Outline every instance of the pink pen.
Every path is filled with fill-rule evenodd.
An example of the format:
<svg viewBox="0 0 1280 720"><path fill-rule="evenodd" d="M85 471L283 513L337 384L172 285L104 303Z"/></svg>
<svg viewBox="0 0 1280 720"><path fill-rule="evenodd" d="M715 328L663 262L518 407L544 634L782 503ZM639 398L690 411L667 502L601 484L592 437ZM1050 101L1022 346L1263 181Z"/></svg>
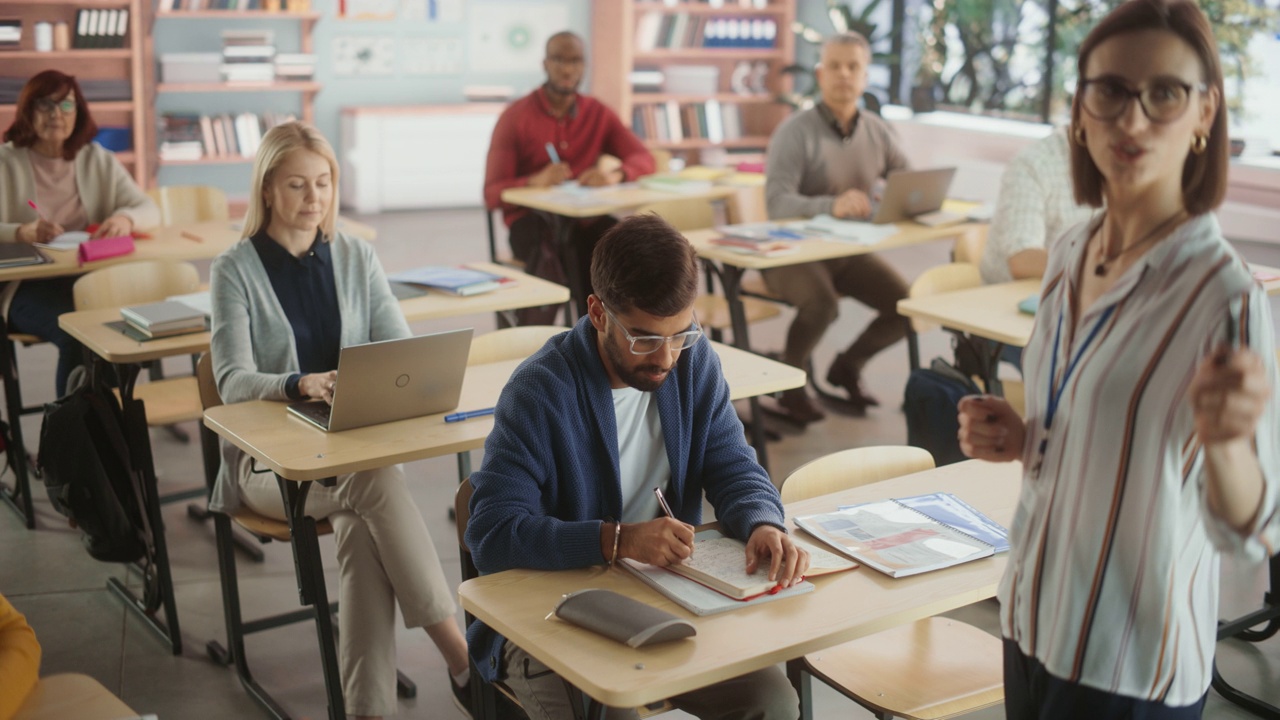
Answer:
<svg viewBox="0 0 1280 720"><path fill-rule="evenodd" d="M33 200L28 200L27 203L37 214L38 218L42 220L46 220L45 219L34 202Z"/></svg>

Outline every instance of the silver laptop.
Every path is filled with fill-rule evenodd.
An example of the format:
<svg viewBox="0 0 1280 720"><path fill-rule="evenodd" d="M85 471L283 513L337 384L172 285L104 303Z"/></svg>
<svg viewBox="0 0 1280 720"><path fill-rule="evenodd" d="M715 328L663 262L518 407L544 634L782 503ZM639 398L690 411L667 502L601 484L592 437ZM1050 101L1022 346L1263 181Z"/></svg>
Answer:
<svg viewBox="0 0 1280 720"><path fill-rule="evenodd" d="M337 383L332 406L321 400L293 403L288 408L289 412L325 431L333 432L443 412L456 408L460 397L473 330L465 329L414 337L377 342L343 348L340 352Z"/></svg>
<svg viewBox="0 0 1280 720"><path fill-rule="evenodd" d="M912 219L920 215L938 211L945 200L956 169L955 167L919 170L902 170L891 172L887 177L887 184L881 197L873 209L872 222L878 224L898 222Z"/></svg>

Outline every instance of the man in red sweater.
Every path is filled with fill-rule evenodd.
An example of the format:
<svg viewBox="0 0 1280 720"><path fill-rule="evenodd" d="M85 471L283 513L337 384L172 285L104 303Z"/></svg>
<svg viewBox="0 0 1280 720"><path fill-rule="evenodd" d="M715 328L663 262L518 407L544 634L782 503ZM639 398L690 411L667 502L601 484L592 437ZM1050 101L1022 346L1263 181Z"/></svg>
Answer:
<svg viewBox="0 0 1280 720"><path fill-rule="evenodd" d="M548 221L539 214L500 202L502 191L514 187L550 187L572 179L584 186L612 185L655 172L654 160L641 141L621 122L616 113L595 99L578 93L585 69L584 42L576 35L568 31L555 34L547 41L543 66L548 80L533 92L511 104L502 114L494 130L487 160L484 194L487 209L502 208L513 253L541 276L565 284L566 272L575 272L584 293L572 301L582 304L591 292L589 273L591 253L598 239L617 221L607 216L576 221L569 240L577 247L578 268L563 268ZM554 320L556 307L521 312L521 324L545 324ZM601 167L600 158L607 154L622 160L619 167ZM557 157L549 157L547 144L553 145Z"/></svg>

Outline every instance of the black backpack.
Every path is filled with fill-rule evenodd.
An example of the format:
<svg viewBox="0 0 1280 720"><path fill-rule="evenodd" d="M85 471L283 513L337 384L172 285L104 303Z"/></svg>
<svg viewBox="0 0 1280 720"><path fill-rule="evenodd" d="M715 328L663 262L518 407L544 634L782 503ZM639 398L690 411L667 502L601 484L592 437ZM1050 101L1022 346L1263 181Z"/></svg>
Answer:
<svg viewBox="0 0 1280 720"><path fill-rule="evenodd" d="M927 450L933 455L936 465L940 466L966 460L959 446L958 402L965 396L982 392L976 384L956 368L940 358L935 358L929 369L916 369L911 372L905 390L905 410L908 434L908 444Z"/></svg>
<svg viewBox="0 0 1280 720"><path fill-rule="evenodd" d="M67 394L46 406L39 440L39 460L46 489L54 507L84 533L83 540L92 558L106 562L132 562L144 557L148 533L130 452L124 433L123 411L116 395L102 382L90 383L83 368L76 368L69 378Z"/></svg>

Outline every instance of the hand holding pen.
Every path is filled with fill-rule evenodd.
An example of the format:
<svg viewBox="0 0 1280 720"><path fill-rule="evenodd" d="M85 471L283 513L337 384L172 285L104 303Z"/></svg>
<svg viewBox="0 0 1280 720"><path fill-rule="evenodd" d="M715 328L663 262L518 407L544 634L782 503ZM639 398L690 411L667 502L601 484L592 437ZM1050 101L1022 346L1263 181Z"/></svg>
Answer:
<svg viewBox="0 0 1280 720"><path fill-rule="evenodd" d="M37 220L18 226L15 237L18 241L29 244L41 244L46 243L66 231L61 225L51 222L46 219L32 199L26 202L37 214Z"/></svg>
<svg viewBox="0 0 1280 720"><path fill-rule="evenodd" d="M1226 341L1199 365L1190 385L1189 393L1197 435L1204 445L1250 438L1256 433L1257 424L1271 397L1271 388L1265 365L1261 357L1242 342L1235 315L1228 313L1225 331Z"/></svg>
<svg viewBox="0 0 1280 720"><path fill-rule="evenodd" d="M619 558L630 558L641 562L660 567L678 563L692 555L693 551L694 527L675 519L660 490L655 488L664 516L646 522L622 525L618 553Z"/></svg>
<svg viewBox="0 0 1280 720"><path fill-rule="evenodd" d="M553 143L547 142L545 146L550 163L529 178L528 185L532 187L548 187L557 185L571 179L572 172L568 164L562 161Z"/></svg>

